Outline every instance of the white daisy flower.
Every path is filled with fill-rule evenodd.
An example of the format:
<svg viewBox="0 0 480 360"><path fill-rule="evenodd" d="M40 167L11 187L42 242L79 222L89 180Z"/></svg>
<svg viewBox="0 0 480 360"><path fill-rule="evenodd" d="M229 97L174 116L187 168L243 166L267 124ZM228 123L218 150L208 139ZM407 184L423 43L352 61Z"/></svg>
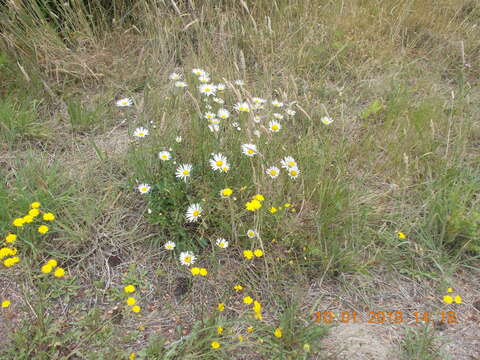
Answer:
<svg viewBox="0 0 480 360"><path fill-rule="evenodd" d="M249 112L250 110L250 106L249 104L245 102L241 102L234 105L234 109L238 111L239 112Z"/></svg>
<svg viewBox="0 0 480 360"><path fill-rule="evenodd" d="M235 80L235 84L238 86L244 86L245 84L243 80Z"/></svg>
<svg viewBox="0 0 480 360"><path fill-rule="evenodd" d="M276 100L274 100L271 102L272 106L279 108L284 106L285 105L281 102L275 99Z"/></svg>
<svg viewBox="0 0 480 360"><path fill-rule="evenodd" d="M152 214L152 210L149 208L148 207L147 212L148 214Z"/></svg>
<svg viewBox="0 0 480 360"><path fill-rule="evenodd" d="M275 119L279 120L283 120L284 118L284 116L282 114L278 113L274 113L272 114Z"/></svg>
<svg viewBox="0 0 480 360"><path fill-rule="evenodd" d="M226 109L223 108L218 110L217 115L220 119L225 119L229 118L230 114L230 112Z"/></svg>
<svg viewBox="0 0 480 360"><path fill-rule="evenodd" d="M294 116L296 113L296 111L292 109L286 109L285 111L288 116Z"/></svg>
<svg viewBox="0 0 480 360"><path fill-rule="evenodd" d="M208 76L208 74L205 70L197 68L193 69L192 68L192 73L200 77L201 76Z"/></svg>
<svg viewBox="0 0 480 360"><path fill-rule="evenodd" d="M266 103L267 100L257 97L253 97L252 99L252 103L255 104L262 104Z"/></svg>
<svg viewBox="0 0 480 360"><path fill-rule="evenodd" d="M256 115L255 117L254 115L253 121L256 123L260 123L262 121L263 117Z"/></svg>
<svg viewBox="0 0 480 360"><path fill-rule="evenodd" d="M186 212L186 217L189 222L195 222L201 217L203 210L200 205L201 204L196 203L189 206Z"/></svg>
<svg viewBox="0 0 480 360"><path fill-rule="evenodd" d="M168 151L162 151L158 153L159 159L163 161L167 161L171 159L171 153Z"/></svg>
<svg viewBox="0 0 480 360"><path fill-rule="evenodd" d="M202 75L204 76L199 76L199 78L198 78L201 83L208 83L210 81L210 77L207 75Z"/></svg>
<svg viewBox="0 0 480 360"><path fill-rule="evenodd" d="M149 193L151 189L151 186L149 184L143 183L139 185L138 184L137 188L140 193L143 194Z"/></svg>
<svg viewBox="0 0 480 360"><path fill-rule="evenodd" d="M169 75L169 79L173 81L179 80L181 79L181 75L175 72L173 72Z"/></svg>
<svg viewBox="0 0 480 360"><path fill-rule="evenodd" d="M258 151L256 145L252 144L245 144L241 145L242 152L246 155L250 157L252 157L256 155Z"/></svg>
<svg viewBox="0 0 480 360"><path fill-rule="evenodd" d="M282 167L288 170L288 169L292 168L297 167L297 163L292 156L288 156L286 157L280 161Z"/></svg>
<svg viewBox="0 0 480 360"><path fill-rule="evenodd" d="M222 83L220 83L216 85L216 87L218 91L222 91L226 89L226 85Z"/></svg>
<svg viewBox="0 0 480 360"><path fill-rule="evenodd" d="M255 231L251 229L247 230L247 234L246 232L248 238L252 239L256 237L257 235L256 231Z"/></svg>
<svg viewBox="0 0 480 360"><path fill-rule="evenodd" d="M222 98L214 97L212 100L216 103L220 104L224 104L225 102Z"/></svg>
<svg viewBox="0 0 480 360"><path fill-rule="evenodd" d="M208 126L209 130L212 132L219 132L220 128L218 124L211 124L209 125Z"/></svg>
<svg viewBox="0 0 480 360"><path fill-rule="evenodd" d="M216 241L216 245L221 248L227 248L229 244L228 241L227 241L223 238L218 238Z"/></svg>
<svg viewBox="0 0 480 360"><path fill-rule="evenodd" d="M177 143L181 143L182 141L182 137L181 136L177 136L175 140Z"/></svg>
<svg viewBox="0 0 480 360"><path fill-rule="evenodd" d="M211 84L203 84L199 86L199 92L207 96L214 95L215 95L217 89L215 85Z"/></svg>
<svg viewBox="0 0 480 360"><path fill-rule="evenodd" d="M226 173L227 172L230 170L230 165L227 163L223 165L221 169L221 171Z"/></svg>
<svg viewBox="0 0 480 360"><path fill-rule="evenodd" d="M325 116L321 118L321 122L326 125L330 125L333 121L330 117Z"/></svg>
<svg viewBox="0 0 480 360"><path fill-rule="evenodd" d="M273 166L267 169L266 170L266 174L270 176L270 177L274 179L278 177L280 173L280 169L277 167Z"/></svg>
<svg viewBox="0 0 480 360"><path fill-rule="evenodd" d="M173 249L177 246L176 245L173 241L169 241L164 244L164 248L167 250L175 250Z"/></svg>
<svg viewBox="0 0 480 360"><path fill-rule="evenodd" d="M280 131L282 127L280 123L276 121L270 121L269 124L269 130L272 132L278 132Z"/></svg>
<svg viewBox="0 0 480 360"><path fill-rule="evenodd" d="M208 119L211 120L209 119L214 119L216 116L216 114L211 112L208 112L204 114L204 118Z"/></svg>
<svg viewBox="0 0 480 360"><path fill-rule="evenodd" d="M288 174L292 179L296 179L300 173L300 171L297 167L293 167L289 169L288 170Z"/></svg>
<svg viewBox="0 0 480 360"><path fill-rule="evenodd" d="M226 157L220 153L216 153L218 154L212 154L214 158L209 160L210 165L214 171L222 171L222 168L227 165L228 165L228 162Z"/></svg>
<svg viewBox="0 0 480 360"><path fill-rule="evenodd" d="M142 138L146 137L149 133L148 129L142 128L144 127L140 127L134 130L133 136L140 138Z"/></svg>
<svg viewBox="0 0 480 360"><path fill-rule="evenodd" d="M179 258L182 265L190 266L190 265L194 264L196 259L195 255L191 252L187 251L188 252L181 252Z"/></svg>
<svg viewBox="0 0 480 360"><path fill-rule="evenodd" d="M179 88L183 88L188 87L188 84L186 82L182 81L176 81L174 85L175 85L175 87Z"/></svg>
<svg viewBox="0 0 480 360"><path fill-rule="evenodd" d="M188 178L189 178L191 174L192 166L191 164L183 164L179 166L176 171L176 177L181 179L185 181L186 183L187 179Z"/></svg>
<svg viewBox="0 0 480 360"><path fill-rule="evenodd" d="M123 98L116 101L116 106L123 107L131 106L133 104L133 100L129 98Z"/></svg>

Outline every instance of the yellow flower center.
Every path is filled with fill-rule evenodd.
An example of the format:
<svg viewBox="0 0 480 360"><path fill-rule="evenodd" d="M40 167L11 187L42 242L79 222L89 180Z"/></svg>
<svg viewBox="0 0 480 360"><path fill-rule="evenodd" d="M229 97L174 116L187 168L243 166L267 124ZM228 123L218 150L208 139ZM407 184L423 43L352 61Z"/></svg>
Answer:
<svg viewBox="0 0 480 360"><path fill-rule="evenodd" d="M273 126L272 124L272 130L276 131L277 130L279 129L278 125L274 124Z"/></svg>
<svg viewBox="0 0 480 360"><path fill-rule="evenodd" d="M291 167L295 166L295 162L291 161L287 163L289 164L288 165Z"/></svg>
<svg viewBox="0 0 480 360"><path fill-rule="evenodd" d="M189 175L189 170L184 170L182 174L185 175Z"/></svg>
<svg viewBox="0 0 480 360"><path fill-rule="evenodd" d="M148 189L146 187L142 187L141 190L142 192L146 192Z"/></svg>
<svg viewBox="0 0 480 360"><path fill-rule="evenodd" d="M255 152L251 149L248 149L247 152L248 154L252 154Z"/></svg>
<svg viewBox="0 0 480 360"><path fill-rule="evenodd" d="M163 154L162 157L162 159L166 159L169 157L165 154Z"/></svg>
<svg viewBox="0 0 480 360"><path fill-rule="evenodd" d="M205 89L204 87L204 92L209 92L212 90L208 87L206 87Z"/></svg>
<svg viewBox="0 0 480 360"><path fill-rule="evenodd" d="M276 170L270 170L270 174L273 176L275 176L277 174Z"/></svg>
<svg viewBox="0 0 480 360"><path fill-rule="evenodd" d="M221 166L223 165L223 161L221 160L217 160L215 164L220 167Z"/></svg>
<svg viewBox="0 0 480 360"><path fill-rule="evenodd" d="M199 212L200 211L196 210L194 211L193 212L193 216L195 217L199 216Z"/></svg>
<svg viewBox="0 0 480 360"><path fill-rule="evenodd" d="M297 175L297 171L293 170L292 169L291 174L292 176L296 176Z"/></svg>
<svg viewBox="0 0 480 360"><path fill-rule="evenodd" d="M184 262L189 263L191 262L191 258L192 257L188 256L184 258Z"/></svg>

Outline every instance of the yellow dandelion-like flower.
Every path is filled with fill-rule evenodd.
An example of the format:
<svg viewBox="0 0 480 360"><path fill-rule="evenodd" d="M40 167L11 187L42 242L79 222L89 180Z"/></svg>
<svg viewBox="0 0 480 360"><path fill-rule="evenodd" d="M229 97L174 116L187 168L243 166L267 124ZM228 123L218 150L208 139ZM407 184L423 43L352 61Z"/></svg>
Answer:
<svg viewBox="0 0 480 360"><path fill-rule="evenodd" d="M288 208L292 206L293 205L289 203L285 203L284 206L286 208Z"/></svg>
<svg viewBox="0 0 480 360"><path fill-rule="evenodd" d="M54 272L54 276L58 278L64 277L65 273L64 269L60 267L57 267Z"/></svg>
<svg viewBox="0 0 480 360"><path fill-rule="evenodd" d="M448 288L447 291L448 293L452 293L453 291L453 289L452 288Z"/></svg>
<svg viewBox="0 0 480 360"><path fill-rule="evenodd" d="M31 208L33 209L37 209L41 206L40 202L32 202L30 205Z"/></svg>
<svg viewBox="0 0 480 360"><path fill-rule="evenodd" d="M206 276L208 273L207 269L203 268L200 268L200 275L202 276Z"/></svg>
<svg viewBox="0 0 480 360"><path fill-rule="evenodd" d="M22 218L18 218L14 219L12 223L14 225L12 226L18 227L22 227L24 224L24 219Z"/></svg>
<svg viewBox="0 0 480 360"><path fill-rule="evenodd" d="M41 268L41 272L45 274L47 274L51 272L53 268L52 267L51 265L47 263L48 264L43 265Z"/></svg>
<svg viewBox="0 0 480 360"><path fill-rule="evenodd" d="M257 257L262 257L263 255L263 251L261 249L258 249L254 250L254 255Z"/></svg>
<svg viewBox="0 0 480 360"><path fill-rule="evenodd" d="M131 354L130 352L129 359L129 360L133 360L136 359L137 356L136 355L133 351Z"/></svg>
<svg viewBox="0 0 480 360"><path fill-rule="evenodd" d="M44 234L49 231L49 230L48 226L44 225L40 225L42 226L39 226L38 231L40 234Z"/></svg>
<svg viewBox="0 0 480 360"><path fill-rule="evenodd" d="M265 200L264 196L260 194L255 194L257 195L254 195L253 199L260 201L264 201Z"/></svg>
<svg viewBox="0 0 480 360"><path fill-rule="evenodd" d="M253 300L250 296L246 296L243 298L243 302L248 305L252 304Z"/></svg>
<svg viewBox="0 0 480 360"><path fill-rule="evenodd" d="M196 267L192 267L191 271L192 275L194 275L195 276L200 274L200 268Z"/></svg>
<svg viewBox="0 0 480 360"><path fill-rule="evenodd" d="M126 301L127 303L127 305L132 306L136 304L136 299L133 297L128 297Z"/></svg>
<svg viewBox="0 0 480 360"><path fill-rule="evenodd" d="M12 258L8 258L4 260L4 263L3 261L5 267L12 267L15 263L19 262L19 258L17 257L10 257Z"/></svg>
<svg viewBox="0 0 480 360"><path fill-rule="evenodd" d="M221 344L219 342L215 341L213 341L212 343L211 341L211 346L213 349L217 349L221 347Z"/></svg>
<svg viewBox="0 0 480 360"><path fill-rule="evenodd" d="M218 327L217 329L217 333L220 335L222 335L223 331L223 328L222 327Z"/></svg>
<svg viewBox="0 0 480 360"><path fill-rule="evenodd" d="M52 268L57 266L58 264L56 260L55 259L51 259L46 263L52 267Z"/></svg>
<svg viewBox="0 0 480 360"><path fill-rule="evenodd" d="M246 209L253 212L261 208L262 206L261 202L259 200L255 199L253 199L245 204Z"/></svg>
<svg viewBox="0 0 480 360"><path fill-rule="evenodd" d="M278 211L276 207L271 207L268 211L273 214L277 212Z"/></svg>
<svg viewBox="0 0 480 360"><path fill-rule="evenodd" d="M397 235L399 239L405 239L406 237L405 233L401 232L397 232Z"/></svg>
<svg viewBox="0 0 480 360"><path fill-rule="evenodd" d="M249 333L253 333L254 329L253 327L249 327L245 330Z"/></svg>
<svg viewBox="0 0 480 360"><path fill-rule="evenodd" d="M2 301L1 307L4 308L8 308L11 304L12 303L8 300L3 300L5 301Z"/></svg>
<svg viewBox="0 0 480 360"><path fill-rule="evenodd" d="M453 302L453 298L451 296L447 295L446 294L443 298L443 301L448 304L451 304Z"/></svg>
<svg viewBox="0 0 480 360"><path fill-rule="evenodd" d="M249 260L251 260L252 259L254 255L253 251L249 250L244 250L243 253L244 257Z"/></svg>
<svg viewBox="0 0 480 360"><path fill-rule="evenodd" d="M217 308L219 312L223 312L225 308L225 307L224 303L219 303L217 306Z"/></svg>
<svg viewBox="0 0 480 360"><path fill-rule="evenodd" d="M243 286L239 284L238 284L233 287L235 291L236 291L238 292L243 290Z"/></svg>
<svg viewBox="0 0 480 360"><path fill-rule="evenodd" d="M239 335L238 338L239 342L243 342L244 340L243 336Z"/></svg>
<svg viewBox="0 0 480 360"><path fill-rule="evenodd" d="M141 311L141 307L137 305L134 306L130 309L135 313L139 313Z"/></svg>
<svg viewBox="0 0 480 360"><path fill-rule="evenodd" d="M31 217L35 217L39 215L40 213L39 209L35 208L34 208L30 210L29 209L28 215L33 216Z"/></svg>
<svg viewBox="0 0 480 360"><path fill-rule="evenodd" d="M280 328L276 328L274 332L274 336L278 338L281 338L282 336L282 329Z"/></svg>
<svg viewBox="0 0 480 360"><path fill-rule="evenodd" d="M23 217L24 224L25 223L32 223L34 219L34 217L30 215L27 215Z"/></svg>
<svg viewBox="0 0 480 360"><path fill-rule="evenodd" d="M253 309L255 313L260 313L262 308L261 303L255 300L254 303Z"/></svg>
<svg viewBox="0 0 480 360"><path fill-rule="evenodd" d="M52 213L45 213L43 216L43 220L48 221L53 221L55 219L55 215Z"/></svg>
<svg viewBox="0 0 480 360"><path fill-rule="evenodd" d="M124 292L127 293L131 293L135 292L135 286L130 284L130 285L125 286L124 288Z"/></svg>
<svg viewBox="0 0 480 360"><path fill-rule="evenodd" d="M225 188L220 191L220 194L222 198L228 198L233 194L233 190L230 188Z"/></svg>
<svg viewBox="0 0 480 360"><path fill-rule="evenodd" d="M462 299L461 296L455 296L454 301L456 301L454 302L458 304L462 303Z"/></svg>
<svg viewBox="0 0 480 360"><path fill-rule="evenodd" d="M7 236L6 235L5 242L10 243L12 243L16 241L17 237L17 235L16 234L12 234L10 232Z"/></svg>

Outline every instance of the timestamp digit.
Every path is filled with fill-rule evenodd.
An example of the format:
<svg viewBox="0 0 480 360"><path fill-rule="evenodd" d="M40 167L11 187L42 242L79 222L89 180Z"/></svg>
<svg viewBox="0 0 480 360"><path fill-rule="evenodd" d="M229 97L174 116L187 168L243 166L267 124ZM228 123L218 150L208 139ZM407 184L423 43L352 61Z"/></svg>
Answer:
<svg viewBox="0 0 480 360"><path fill-rule="evenodd" d="M403 313L401 311L398 311L394 312L394 314L393 323L398 324L403 322Z"/></svg>
<svg viewBox="0 0 480 360"><path fill-rule="evenodd" d="M333 318L333 314L330 310L329 312L324 312L323 315L323 320L325 323L330 324L332 322Z"/></svg>
<svg viewBox="0 0 480 360"><path fill-rule="evenodd" d="M348 312L341 312L341 317L340 321L343 323L348 323L350 320L350 313Z"/></svg>
<svg viewBox="0 0 480 360"><path fill-rule="evenodd" d="M429 321L429 316L428 312L425 312L422 314L418 312L414 312L415 319L417 323L422 322L428 323Z"/></svg>

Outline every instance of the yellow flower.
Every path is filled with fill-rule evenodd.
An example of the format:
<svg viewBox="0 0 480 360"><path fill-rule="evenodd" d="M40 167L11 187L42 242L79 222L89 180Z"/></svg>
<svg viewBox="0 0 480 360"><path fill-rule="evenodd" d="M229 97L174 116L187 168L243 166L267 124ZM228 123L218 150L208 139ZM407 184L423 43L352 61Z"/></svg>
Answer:
<svg viewBox="0 0 480 360"><path fill-rule="evenodd" d="M24 224L24 219L22 218L17 218L15 219L14 219L12 224L14 225L12 226L18 227L22 227Z"/></svg>
<svg viewBox="0 0 480 360"><path fill-rule="evenodd" d="M224 303L219 303L217 307L217 308L219 312L223 312L225 308L225 307Z"/></svg>
<svg viewBox="0 0 480 360"><path fill-rule="evenodd" d="M458 304L462 303L462 298L459 296L455 296L454 301L456 301L454 302Z"/></svg>
<svg viewBox="0 0 480 360"><path fill-rule="evenodd" d="M4 260L4 266L6 267L10 267L14 265L15 263L19 261L19 258L17 257L10 257L12 258L8 258Z"/></svg>
<svg viewBox="0 0 480 360"><path fill-rule="evenodd" d="M261 249L258 249L254 250L254 255L257 257L262 257L263 255L263 251Z"/></svg>
<svg viewBox="0 0 480 360"><path fill-rule="evenodd" d="M250 250L245 250L244 249L243 254L245 258L250 260L251 259L252 259L254 255L252 251Z"/></svg>
<svg viewBox="0 0 480 360"><path fill-rule="evenodd" d="M202 276L206 276L208 273L207 269L203 268L200 268L200 275Z"/></svg>
<svg viewBox="0 0 480 360"><path fill-rule="evenodd" d="M273 214L277 212L277 208L275 207L271 207L268 211Z"/></svg>
<svg viewBox="0 0 480 360"><path fill-rule="evenodd" d="M243 342L244 339L243 336L239 335L238 338L239 342Z"/></svg>
<svg viewBox="0 0 480 360"><path fill-rule="evenodd" d="M443 297L443 301L448 304L451 304L453 302L453 298L451 296L447 295Z"/></svg>
<svg viewBox="0 0 480 360"><path fill-rule="evenodd" d="M254 303L253 309L256 314L257 312L257 314L261 312L261 307L262 309L260 302L259 302L255 300Z"/></svg>
<svg viewBox="0 0 480 360"><path fill-rule="evenodd" d="M238 284L234 286L234 290L238 291L236 292L243 290L243 286L242 286L239 284Z"/></svg>
<svg viewBox="0 0 480 360"><path fill-rule="evenodd" d="M452 288L448 288L447 291L448 293L452 293L453 291L453 289Z"/></svg>
<svg viewBox="0 0 480 360"><path fill-rule="evenodd" d="M248 305L250 305L253 301L253 300L250 296L246 296L243 298L243 302Z"/></svg>
<svg viewBox="0 0 480 360"><path fill-rule="evenodd" d="M129 359L129 360L133 360L136 359L136 355L133 351L131 354L130 352Z"/></svg>
<svg viewBox="0 0 480 360"><path fill-rule="evenodd" d="M130 284L130 285L125 286L124 288L124 292L127 293L131 293L135 292L135 286Z"/></svg>
<svg viewBox="0 0 480 360"><path fill-rule="evenodd" d="M4 300L3 302L2 300L2 308L8 308L11 304L12 303L8 300Z"/></svg>
<svg viewBox="0 0 480 360"><path fill-rule="evenodd" d="M28 213L28 215L31 215L29 216L35 217L39 215L40 213L40 211L38 209L34 208L35 209L31 209Z"/></svg>
<svg viewBox="0 0 480 360"><path fill-rule="evenodd" d="M260 201L264 201L265 200L264 196L260 194L255 194L257 195L254 195L253 199Z"/></svg>
<svg viewBox="0 0 480 360"><path fill-rule="evenodd" d="M44 234L49 231L49 230L48 226L44 225L40 225L42 226L39 226L38 231L40 234Z"/></svg>
<svg viewBox="0 0 480 360"><path fill-rule="evenodd" d="M249 327L245 330L249 333L253 333L254 329L253 327Z"/></svg>
<svg viewBox="0 0 480 360"><path fill-rule="evenodd" d="M217 333L220 335L222 335L223 331L223 328L222 327L218 327L217 329Z"/></svg>
<svg viewBox="0 0 480 360"><path fill-rule="evenodd" d="M7 243L11 243L15 242L16 238L17 240L17 235L9 233L6 237L5 240Z"/></svg>
<svg viewBox="0 0 480 360"><path fill-rule="evenodd" d="M212 343L211 341L211 346L213 349L217 349L221 347L221 344L219 342L215 341L213 341Z"/></svg>
<svg viewBox="0 0 480 360"><path fill-rule="evenodd" d="M130 309L135 313L139 313L141 311L141 307L137 305L134 306Z"/></svg>
<svg viewBox="0 0 480 360"><path fill-rule="evenodd" d="M256 199L254 199L245 204L247 210L253 212L261 208L262 205L260 201Z"/></svg>
<svg viewBox="0 0 480 360"><path fill-rule="evenodd" d="M276 330L275 328L274 335L275 337L280 338L282 337L282 330L281 328L277 328Z"/></svg>
<svg viewBox="0 0 480 360"><path fill-rule="evenodd" d="M256 317L254 318L260 321L263 320L262 314L260 313L255 313L254 317Z"/></svg>
<svg viewBox="0 0 480 360"><path fill-rule="evenodd" d="M200 271L200 268L196 267L192 267L191 270L192 275L197 276L195 275L199 275Z"/></svg>
<svg viewBox="0 0 480 360"><path fill-rule="evenodd" d="M55 215L52 213L45 213L43 216L43 220L48 221L53 221L55 219Z"/></svg>
<svg viewBox="0 0 480 360"><path fill-rule="evenodd" d="M308 353L309 351L310 353L311 348L310 344L306 343L305 343L303 347L303 350Z"/></svg>
<svg viewBox="0 0 480 360"><path fill-rule="evenodd" d="M34 219L33 216L29 215L27 215L23 217L24 224L25 223L32 223Z"/></svg>
<svg viewBox="0 0 480 360"><path fill-rule="evenodd" d="M133 297L128 297L126 301L127 303L127 305L132 306L136 304L136 299Z"/></svg>
<svg viewBox="0 0 480 360"><path fill-rule="evenodd" d="M405 239L406 237L406 235L402 232L397 232L397 235L399 239Z"/></svg>
<svg viewBox="0 0 480 360"><path fill-rule="evenodd" d="M52 267L51 265L47 263L48 264L43 265L41 268L41 272L45 274L47 274L51 272L52 271Z"/></svg>
<svg viewBox="0 0 480 360"><path fill-rule="evenodd" d="M55 259L51 259L46 263L52 267L56 267L58 265L56 260Z"/></svg>
<svg viewBox="0 0 480 360"><path fill-rule="evenodd" d="M233 190L230 188L226 188L222 190L221 189L220 194L222 198L226 198L230 197L233 193Z"/></svg>
<svg viewBox="0 0 480 360"><path fill-rule="evenodd" d="M54 272L54 276L60 278L64 276L65 274L65 272L63 268L59 267L57 267Z"/></svg>
<svg viewBox="0 0 480 360"><path fill-rule="evenodd" d="M33 209L37 209L41 206L40 202L34 202L30 204L30 207Z"/></svg>
<svg viewBox="0 0 480 360"><path fill-rule="evenodd" d="M291 207L291 204L290 203L286 203L285 202L284 207L287 208Z"/></svg>

